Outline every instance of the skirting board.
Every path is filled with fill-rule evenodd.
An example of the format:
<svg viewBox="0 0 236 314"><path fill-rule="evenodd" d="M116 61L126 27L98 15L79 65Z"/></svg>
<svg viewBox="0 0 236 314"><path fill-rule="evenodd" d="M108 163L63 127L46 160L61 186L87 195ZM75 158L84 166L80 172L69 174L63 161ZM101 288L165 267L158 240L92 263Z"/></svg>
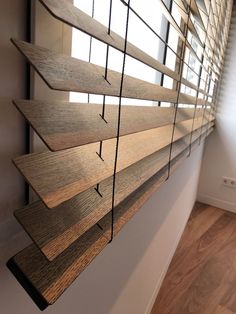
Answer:
<svg viewBox="0 0 236 314"><path fill-rule="evenodd" d="M234 203L219 199L216 198L209 195L203 194L201 194L197 196L197 201L207 204L208 204L215 207L225 210L235 213L236 213L236 204Z"/></svg>

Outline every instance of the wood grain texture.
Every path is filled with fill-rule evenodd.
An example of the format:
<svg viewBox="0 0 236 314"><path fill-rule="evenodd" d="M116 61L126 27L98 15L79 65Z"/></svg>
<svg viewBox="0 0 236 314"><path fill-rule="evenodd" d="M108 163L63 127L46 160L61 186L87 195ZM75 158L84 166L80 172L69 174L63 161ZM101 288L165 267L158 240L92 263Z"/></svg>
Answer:
<svg viewBox="0 0 236 314"><path fill-rule="evenodd" d="M137 212L144 204L157 189L166 181L168 174L168 166L164 166L159 172L154 175L140 187L131 194L122 202L115 208L115 216L114 235L118 234L119 232L124 226ZM189 149L187 148L177 156L171 161L170 170L170 175L172 175L179 166L189 155ZM111 225L111 219L108 214L99 224L105 229ZM197 140L192 143L192 152L199 146L199 141ZM210 129L204 133L201 142L213 131ZM108 238L110 234L108 230Z"/></svg>
<svg viewBox="0 0 236 314"><path fill-rule="evenodd" d="M108 35L106 27L95 19L85 13L66 0L39 0L48 11L51 14L56 18L69 25L74 27L99 40L117 49L122 52L124 52L124 39L112 30L110 35ZM153 58L137 47L129 42L127 43L127 54L158 71L167 75L175 80L180 80L179 74L173 71ZM176 30L183 41L185 40L184 36L171 14L168 11L162 1L159 1L162 12ZM198 41L200 45L202 45L201 41L195 28L194 24L190 20L188 27ZM191 88L198 90L198 87L187 80L185 78L182 83ZM190 43L187 40L187 45L197 59L198 58ZM182 10L180 12L186 19L186 13Z"/></svg>
<svg viewBox="0 0 236 314"><path fill-rule="evenodd" d="M177 0L176 2L179 13L183 20L186 25L188 25L188 28L192 34L198 42L202 48L203 46L203 44L200 38L193 22L192 21L191 16L189 20L188 18L188 14L185 9L185 8L183 9L184 6L182 0Z"/></svg>
<svg viewBox="0 0 236 314"><path fill-rule="evenodd" d="M97 21L93 18L82 11L76 7L71 3L65 0L39 0L49 12L51 14L55 17L71 26L76 28L85 33L101 41L122 52L124 52L124 46L125 40L115 32L111 31L110 36L107 31L107 27ZM156 70L169 76L175 80L180 80L179 74L173 71L144 52L134 45L128 42L127 47L127 54L132 57L151 67Z"/></svg>
<svg viewBox="0 0 236 314"><path fill-rule="evenodd" d="M103 142L103 150L102 159L96 154L99 150L99 143L95 143L57 152L48 152L29 154L18 157L13 160L16 166L24 176L34 190L48 207L52 208L97 184L112 175L114 170L114 163L116 144L116 139L111 139ZM119 143L117 169L118 172L126 168L161 149L169 145L171 141L173 125L168 125L162 127L124 136L120 138ZM173 141L176 141L187 135L192 130L198 129L202 124L202 118L196 118L194 124L192 119L176 124ZM203 125L207 124L208 120L204 119Z"/></svg>
<svg viewBox="0 0 236 314"><path fill-rule="evenodd" d="M206 26L203 21L202 16L202 15L199 10L198 5L195 0L186 0L187 5L190 5L191 12L193 15L195 19L203 30L204 30L207 35L206 38L206 44L210 51L213 51L212 45L209 39L209 35L208 35ZM182 0L177 0L177 3L180 4L181 8L185 5L179 3L182 3Z"/></svg>
<svg viewBox="0 0 236 314"><path fill-rule="evenodd" d="M17 254L11 259L11 263L17 265L17 271L25 276L44 301L49 304L53 304L78 276L105 247L108 243L110 239L110 214L108 214L98 223L103 227L103 231L96 225L90 229L81 237L76 241L66 250L51 262L47 261L44 256L36 246L32 244ZM114 229L116 234L129 221L142 205L167 177L167 167L155 175L137 190L137 194L133 193L121 203L121 206L117 206L115 212ZM188 150L181 153L177 159L171 165L173 172L178 166L188 156ZM198 146L198 140L193 147L193 149Z"/></svg>
<svg viewBox="0 0 236 314"><path fill-rule="evenodd" d="M162 11L166 18L174 28L177 32L183 42L186 46L191 52L197 60L201 63L203 68L207 71L207 70L203 64L202 64L201 60L198 55L195 51L192 46L188 40L189 39L185 40L185 35L182 31L172 15L169 11L165 4L164 4L162 0L159 0L159 4ZM203 46L200 39L192 22L191 23L191 19L189 22L188 16L185 11L181 10L180 9L180 14L187 28L192 30L193 34L199 43L200 46ZM204 56L208 58L207 54L205 52Z"/></svg>
<svg viewBox="0 0 236 314"><path fill-rule="evenodd" d="M105 117L107 123L101 118L102 104L90 104L74 103L55 101L15 100L14 103L19 110L48 147L53 151L61 150L112 138L116 137L117 133L117 128L118 106L106 104ZM152 106L130 106L122 105L121 115L120 136L125 135L159 127L173 123L174 119L174 108L168 108ZM194 115L194 109L179 108L177 113L176 122L191 119ZM195 117L200 117L203 113L203 109L197 109L195 113Z"/></svg>
<svg viewBox="0 0 236 314"><path fill-rule="evenodd" d="M204 6L204 1L201 2L201 7L203 10L204 11L200 13L201 15L202 20L204 27L205 30L207 30L207 40L209 49L212 51L213 54L214 50L214 36L212 28L212 24L210 22L208 26L208 12L206 15L204 12L205 11Z"/></svg>
<svg viewBox="0 0 236 314"><path fill-rule="evenodd" d="M235 314L236 312L233 312L225 307L219 305L214 313L211 314Z"/></svg>
<svg viewBox="0 0 236 314"><path fill-rule="evenodd" d="M50 13L56 18L64 22L109 45L117 49L122 52L124 52L124 38L112 31L109 37L106 27L70 3L65 0L40 0L40 1ZM127 54L132 57L136 59L158 71L176 80L180 80L180 76L177 72L173 71L132 44L128 42L127 47ZM198 90L197 86L185 79L182 79L182 83L189 87L193 89ZM192 22L190 26L192 32L197 36L196 30ZM177 25L172 18L172 21L177 29L177 31L180 31ZM163 6L162 9L166 9ZM180 32L182 36L183 37L182 33Z"/></svg>
<svg viewBox="0 0 236 314"><path fill-rule="evenodd" d="M43 253L50 260L55 258L103 217L111 210L112 192L112 186L113 178L111 177L100 184L100 190L102 197L92 188L78 195L61 205L55 208L50 210L40 201L31 204L14 212L15 217L24 228L28 234ZM155 153L132 166L118 173L116 177L115 204L116 206L122 202L126 197L137 189L159 171L168 164L170 147L169 146L156 153ZM183 151L187 149L190 142L190 134L182 139L173 144L172 156L171 159L175 159ZM192 141L196 141L200 136L199 129L193 132ZM207 130L206 126L203 132Z"/></svg>
<svg viewBox="0 0 236 314"><path fill-rule="evenodd" d="M229 296L234 289L227 289L232 281L232 278L236 278L236 238L235 234L236 228L236 215L224 211L204 204L202 210L199 210L199 205L198 203L197 215L193 212L188 223L163 283L152 310L152 314L160 313L167 314L208 314L223 313L227 313L227 310L232 310L225 300L225 295Z"/></svg>
<svg viewBox="0 0 236 314"><path fill-rule="evenodd" d="M42 253L32 244L20 252L13 258L14 262L27 277L38 292L48 304L52 304L74 280L88 265L105 247L108 243L107 237L104 236L104 232L96 225L87 232L87 233L65 251L58 258L51 262L47 261Z"/></svg>
<svg viewBox="0 0 236 314"><path fill-rule="evenodd" d="M204 42L201 40L199 36L195 26L190 15L190 19L188 18L188 14L184 8L183 10L184 6L182 0L177 0L176 2L179 13L184 22L186 26L195 38L197 41L199 45L198 49L201 48L201 52L204 56L204 58L208 60L210 65L211 63L211 59L208 54L208 53L205 49L203 50L204 46ZM182 33L179 27L172 16L166 8L164 4L162 2L162 6L165 7L166 12L163 13L165 13L167 18L175 28L177 31ZM193 15L197 21L199 21L198 14L196 18L196 15L194 12L198 11L196 10L197 6L195 2L196 1L192 1L190 9L193 14ZM195 52L190 43L187 41L186 45L198 60L202 64L201 60ZM204 90L202 94L205 94ZM183 40L181 36L179 37ZM208 47L211 49L210 45ZM205 70L207 70L204 66ZM190 4L191 3L187 4L190 5ZM169 19L168 17L169 14Z"/></svg>
<svg viewBox="0 0 236 314"><path fill-rule="evenodd" d="M112 70L108 70L108 82L104 78L105 69L103 67L64 55L56 53L50 50L18 40L12 38L12 41L19 50L28 60L34 68L48 85L51 88L56 90L80 92L95 94L114 96L120 97L120 87L121 73ZM122 96L128 98L141 99L176 103L177 99L177 92L171 89L166 88L126 75L125 74L124 79ZM179 103L184 104L192 104L205 105L206 101L183 93L180 93L179 99ZM212 104L208 102L210 106Z"/></svg>

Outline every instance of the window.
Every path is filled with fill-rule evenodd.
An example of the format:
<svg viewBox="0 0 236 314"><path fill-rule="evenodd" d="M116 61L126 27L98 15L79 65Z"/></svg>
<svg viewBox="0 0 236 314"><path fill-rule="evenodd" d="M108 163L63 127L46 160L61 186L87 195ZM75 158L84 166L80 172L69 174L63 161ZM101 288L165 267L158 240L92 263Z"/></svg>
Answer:
<svg viewBox="0 0 236 314"><path fill-rule="evenodd" d="M139 209L153 192L171 176L173 172L213 130L216 93L222 67L232 5L232 1L222 1L214 6L212 0L206 8L205 1L185 0L164 1L160 0L135 1L112 0L111 21L109 0L77 0L72 4L71 0L39 0L43 5L40 12L67 27L74 27L72 37L72 53L61 53L38 42L34 44L12 39L13 43L31 64L41 77L34 77L41 85L48 83L45 92L33 94L41 98L13 102L47 146L48 150L15 158L14 163L38 195L40 199L14 212L17 219L33 240L33 244L18 253L8 262L8 266L23 286L27 285L28 292L41 309L55 302L73 281L106 246ZM53 42L47 40L48 45L68 46L54 37ZM38 32L35 38L40 41L42 32ZM56 26L53 31L67 31ZM226 18L224 29L222 33L222 20ZM70 91L70 102L66 99ZM66 42L71 40L69 35Z"/></svg>
<svg viewBox="0 0 236 314"><path fill-rule="evenodd" d="M164 18L160 9L160 6L156 0L151 0L149 6L143 0L137 0L132 3L133 11L130 12L128 35L128 41L130 42L154 58L162 61L161 46L162 42L154 33L159 34L163 23ZM108 68L120 72L122 71L123 53L111 47L107 55L107 45L74 28L72 32L72 56L104 67L106 66L106 58L108 58ZM95 18L108 28L109 22L110 1L104 0L74 0L74 5ZM139 61L131 57L127 56L125 70L125 74L153 83L157 82L159 73L153 69ZM113 0L112 4L111 25L111 30L115 32L124 38L126 26L126 6L119 0ZM128 99L123 99L123 105L145 105L150 106L155 103L151 101ZM74 102L88 102L88 95L84 94L71 92L70 96L70 100ZM99 104L103 104L103 96L89 95L89 102ZM106 103L111 104L118 104L119 98L107 96ZM153 31L140 20L139 16L146 21ZM166 34L167 29L164 30Z"/></svg>

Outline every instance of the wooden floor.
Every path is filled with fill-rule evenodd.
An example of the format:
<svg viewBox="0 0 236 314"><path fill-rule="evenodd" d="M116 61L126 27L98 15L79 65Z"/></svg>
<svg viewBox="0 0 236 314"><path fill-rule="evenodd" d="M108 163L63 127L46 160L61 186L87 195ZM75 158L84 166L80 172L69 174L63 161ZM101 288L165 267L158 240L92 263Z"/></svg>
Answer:
<svg viewBox="0 0 236 314"><path fill-rule="evenodd" d="M236 313L236 215L204 204L197 203L192 213L181 240L170 266L152 310L152 314L231 314Z"/></svg>

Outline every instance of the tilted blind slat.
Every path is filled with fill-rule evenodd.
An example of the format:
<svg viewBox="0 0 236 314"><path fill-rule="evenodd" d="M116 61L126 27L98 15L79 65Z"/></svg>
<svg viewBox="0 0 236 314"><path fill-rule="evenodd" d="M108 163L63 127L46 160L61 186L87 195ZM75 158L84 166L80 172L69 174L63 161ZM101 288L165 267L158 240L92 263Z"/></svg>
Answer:
<svg viewBox="0 0 236 314"><path fill-rule="evenodd" d="M128 197L116 207L115 212L115 221L114 230L115 236L123 227L134 215L143 205L147 200L160 186L160 185L166 181L168 173L168 167L164 167L163 169L153 176L138 189ZM178 167L189 155L189 150L188 148L183 151L171 161L170 172L170 176ZM100 226L105 230L109 228L109 219L108 215L103 218L100 222ZM210 135L213 130L212 127L203 133L202 132L201 143L208 136ZM198 139L192 142L192 152L199 146L199 141Z"/></svg>
<svg viewBox="0 0 236 314"><path fill-rule="evenodd" d="M124 38L115 33L116 32L111 31L110 36L107 32L107 28L102 24L97 21L73 5L69 2L65 0L42 0L40 1L51 14L57 18L70 25L115 48L123 52L124 50ZM127 45L127 54L132 57L140 61L158 71L176 80L180 80L179 74L173 71L147 54L137 47L132 44L128 42ZM186 80L185 80L184 84L191 88L197 89L197 86ZM175 27L177 27L177 30L181 32L175 22Z"/></svg>
<svg viewBox="0 0 236 314"><path fill-rule="evenodd" d="M58 54L50 50L21 41L16 40L12 40L16 46L26 57L45 81L52 89L66 91L71 91L96 94L114 96L119 96L120 92L120 87L121 73L109 69L107 75L108 81L104 79L104 75L105 69L100 66L64 55ZM173 90L126 75L125 74L122 96L127 98L142 99L156 101L170 102L175 103L177 100L177 92ZM196 97L181 93L179 99L179 103L196 105ZM205 101L202 99L198 99L197 102L200 105L205 105Z"/></svg>
<svg viewBox="0 0 236 314"><path fill-rule="evenodd" d="M118 106L106 104L106 109L105 114L106 122L101 118L100 114L102 110L102 104L94 104L90 103L84 104L73 103L54 101L15 100L14 103L48 147L53 151L61 150L112 138L116 137L116 133ZM121 125L120 136L142 131L167 125L172 123L174 119L174 107L170 108L153 106L132 106L122 105L121 118ZM193 118L195 109L191 108L179 108L176 122L187 120ZM198 117L202 115L202 109L197 109L194 117Z"/></svg>
<svg viewBox="0 0 236 314"><path fill-rule="evenodd" d="M73 5L69 2L65 0L42 0L40 1L51 14L60 20L70 25L115 48L123 52L124 50L124 38L123 38L114 32L111 31L110 36L107 32L107 28L102 24L97 21ZM180 80L179 74L173 71L132 44L128 42L126 51L128 55L140 61L158 71L176 80ZM182 80L182 83L191 88L197 90L197 86L187 80ZM190 27L194 33L196 31L192 22ZM177 30L181 32L176 23ZM204 94L204 90L200 92Z"/></svg>
<svg viewBox="0 0 236 314"><path fill-rule="evenodd" d="M39 0L51 14L57 18L70 25L101 41L122 52L124 52L124 45L125 41L126 40L111 30L110 36L107 31L107 27L97 21L93 18L77 8L73 4L68 1L64 0ZM134 45L128 42L127 47L126 53L130 56L157 70L167 75L176 80L179 80L179 75L155 59L150 56L146 53Z"/></svg>
<svg viewBox="0 0 236 314"><path fill-rule="evenodd" d="M105 180L100 186L101 198L93 187L61 205L49 211L43 203L39 201L15 211L15 216L28 233L45 255L45 256L51 260L55 258L84 233L108 213L111 209L112 181L112 177ZM118 173L116 179L116 193L115 204L116 206L137 189L156 173L169 163L169 156L170 146L167 147L155 153L135 164ZM184 137L173 144L172 154L171 159L173 159L188 147L190 140L190 134ZM201 131L204 133L208 128L208 124L201 129L199 128L192 133L192 142L199 138Z"/></svg>
<svg viewBox="0 0 236 314"><path fill-rule="evenodd" d="M26 289L36 303L43 303L44 307L55 302L59 297L77 277L106 246L109 242L110 226L109 222L110 217L106 216L100 221L100 225L103 226L103 231L96 225L89 230L80 238L76 241L66 250L52 262L49 262L36 246L32 244L17 254L8 262L8 266L16 276L21 284L26 287ZM115 236L120 230L132 217L153 192L166 180L167 174L167 167L155 175L128 198L119 206L115 212L114 223ZM187 157L188 149L172 162L172 172L176 169L181 162ZM193 145L193 149L199 145L197 140ZM30 282L30 289L27 289L28 282ZM208 134L204 134L203 139Z"/></svg>
<svg viewBox="0 0 236 314"><path fill-rule="evenodd" d="M14 163L46 205L50 208L54 207L102 181L113 174L114 155L116 144L116 139L111 139L103 142L103 161L95 154L98 150L98 143L91 144L54 153L50 152L38 153L23 156L13 159ZM170 144L173 125L168 125L162 127L124 136L120 138L119 149L119 159L117 163L117 172L122 170L145 157ZM176 124L174 139L176 141L191 132L193 123L191 119ZM202 118L196 118L194 125L194 130L202 125ZM209 122L205 118L204 124ZM213 120L212 116L209 120Z"/></svg>
<svg viewBox="0 0 236 314"><path fill-rule="evenodd" d="M129 12L136 15L141 23L145 24L176 57L175 72L128 41L110 30L112 9L110 13L109 27L105 26L75 7L72 1L62 0L39 0L53 17L91 36L90 48L94 37L107 45L106 68L94 64L56 53L47 49L14 39L12 41L51 89L62 91L71 91L89 94L88 103L82 104L41 101L14 100L14 104L24 116L52 152L48 151L26 155L14 159L14 163L41 199L13 212L16 218L34 242L11 259L7 265L41 308L53 303L73 281L105 247L138 210L148 198L213 130L216 108L217 93L227 40L232 0L217 3L213 0L175 0L181 21L179 26L175 17L165 5L163 0L159 0L163 14L170 23L178 41L177 53L169 44L170 37L163 40L141 15L139 17L129 5L130 1L122 1L127 11L126 35L128 34ZM126 54L162 74L160 86L125 74ZM110 54L109 45L123 53L123 65L122 72L107 69ZM162 107L126 106L123 98L154 101ZM103 95L103 104L90 104L90 94ZM108 105L106 96L119 96L119 105ZM169 53L164 56L163 63L168 64ZM160 102L167 102L170 107L164 108ZM169 76L175 81L170 80L163 75ZM169 89L162 85L174 87Z"/></svg>

